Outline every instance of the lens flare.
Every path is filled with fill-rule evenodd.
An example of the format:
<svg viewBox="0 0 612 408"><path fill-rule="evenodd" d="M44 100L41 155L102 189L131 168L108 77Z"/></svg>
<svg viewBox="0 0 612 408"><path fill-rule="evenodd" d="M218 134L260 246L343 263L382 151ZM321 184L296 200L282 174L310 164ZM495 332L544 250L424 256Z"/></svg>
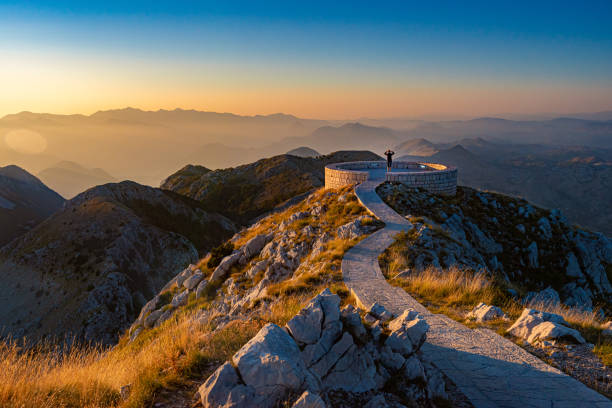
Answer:
<svg viewBox="0 0 612 408"><path fill-rule="evenodd" d="M45 137L39 133L28 129L17 129L8 132L4 138L6 145L11 149L19 153L32 154L39 154L45 151L47 147L47 141Z"/></svg>

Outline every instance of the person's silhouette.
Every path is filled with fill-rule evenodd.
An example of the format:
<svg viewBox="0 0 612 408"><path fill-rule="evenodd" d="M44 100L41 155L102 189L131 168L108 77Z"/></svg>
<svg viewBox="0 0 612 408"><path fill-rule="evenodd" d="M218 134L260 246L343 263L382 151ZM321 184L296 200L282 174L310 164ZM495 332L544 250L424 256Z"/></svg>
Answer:
<svg viewBox="0 0 612 408"><path fill-rule="evenodd" d="M387 159L387 172L391 171L392 165L392 157L395 153L394 151L388 150L384 153L386 155Z"/></svg>

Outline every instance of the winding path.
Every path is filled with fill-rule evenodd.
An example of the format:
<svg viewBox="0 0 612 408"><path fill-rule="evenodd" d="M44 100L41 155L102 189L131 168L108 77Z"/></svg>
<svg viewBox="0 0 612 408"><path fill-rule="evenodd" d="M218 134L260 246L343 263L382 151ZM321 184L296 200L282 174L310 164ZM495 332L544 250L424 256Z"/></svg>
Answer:
<svg viewBox="0 0 612 408"><path fill-rule="evenodd" d="M471 329L443 315L433 314L402 289L390 285L383 276L378 263L378 255L392 244L397 233L410 228L411 223L387 206L374 190L385 178L378 172L371 172L370 179L356 186L355 191L360 202L387 225L383 228L366 238L347 252L342 260L342 270L346 284L363 308L368 308L373 302L378 302L396 315L401 314L406 308L418 311L430 326L426 342L421 349L425 358L431 361L451 379L476 408L495 407L577 407L612 408L612 401L569 376L543 362L508 340L487 329Z"/></svg>

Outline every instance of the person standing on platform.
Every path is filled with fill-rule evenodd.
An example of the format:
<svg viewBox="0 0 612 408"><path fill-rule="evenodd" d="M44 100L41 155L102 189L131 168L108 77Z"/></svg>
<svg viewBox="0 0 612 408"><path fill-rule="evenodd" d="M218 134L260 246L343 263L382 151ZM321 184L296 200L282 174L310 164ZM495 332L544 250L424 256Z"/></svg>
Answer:
<svg viewBox="0 0 612 408"><path fill-rule="evenodd" d="M390 172L392 167L392 157L395 153L394 151L388 150L384 153L386 155L387 159L387 172Z"/></svg>

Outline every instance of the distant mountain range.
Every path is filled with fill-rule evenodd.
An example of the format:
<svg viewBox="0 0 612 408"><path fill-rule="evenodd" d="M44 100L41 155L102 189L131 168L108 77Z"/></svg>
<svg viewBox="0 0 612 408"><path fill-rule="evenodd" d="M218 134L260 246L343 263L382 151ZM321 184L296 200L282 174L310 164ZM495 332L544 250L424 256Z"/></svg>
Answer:
<svg viewBox="0 0 612 408"><path fill-rule="evenodd" d="M0 141L0 164L17 164L36 174L62 161L75 162L89 168L101 168L118 179L130 179L147 185L156 185L168 174L181 168L187 163L197 164L212 169L233 167L287 152L298 147L306 146L324 154L340 150L368 150L380 153L389 148L414 139L425 139L435 144L454 143L460 140L480 138L489 142L560 145L566 146L577 145L612 148L612 115L608 112L551 118L538 117L527 120L514 120L495 118L443 121L404 119L363 119L355 121L303 119L291 115L241 116L228 113L201 112L190 110L160 110L156 112L128 108L100 112L90 115L55 115L24 112L0 118L0 135L24 129L42 136L48 145L44 152L36 155L16 152ZM62 189L62 194L71 195L75 192Z"/></svg>
<svg viewBox="0 0 612 408"><path fill-rule="evenodd" d="M600 209L612 206L612 149L586 147L582 146L556 147L541 145L528 145L492 143L481 139L465 139L459 144L435 144L421 140L412 148L414 152L426 146L428 155L401 155L398 159L441 163L459 167L458 180L459 184L481 189L490 190L521 197L547 208L560 208L570 220L583 226L612 235L612 215Z"/></svg>
<svg viewBox="0 0 612 408"><path fill-rule="evenodd" d="M44 185L40 180L19 167L11 165L12 166L0 167L0 246L27 232L53 213L62 207L64 200L61 196Z"/></svg>
<svg viewBox="0 0 612 408"><path fill-rule="evenodd" d="M64 161L43 170L38 173L38 177L47 185L59 193L64 197L70 199L89 188L99 185L118 181L101 168L88 169L74 162Z"/></svg>

